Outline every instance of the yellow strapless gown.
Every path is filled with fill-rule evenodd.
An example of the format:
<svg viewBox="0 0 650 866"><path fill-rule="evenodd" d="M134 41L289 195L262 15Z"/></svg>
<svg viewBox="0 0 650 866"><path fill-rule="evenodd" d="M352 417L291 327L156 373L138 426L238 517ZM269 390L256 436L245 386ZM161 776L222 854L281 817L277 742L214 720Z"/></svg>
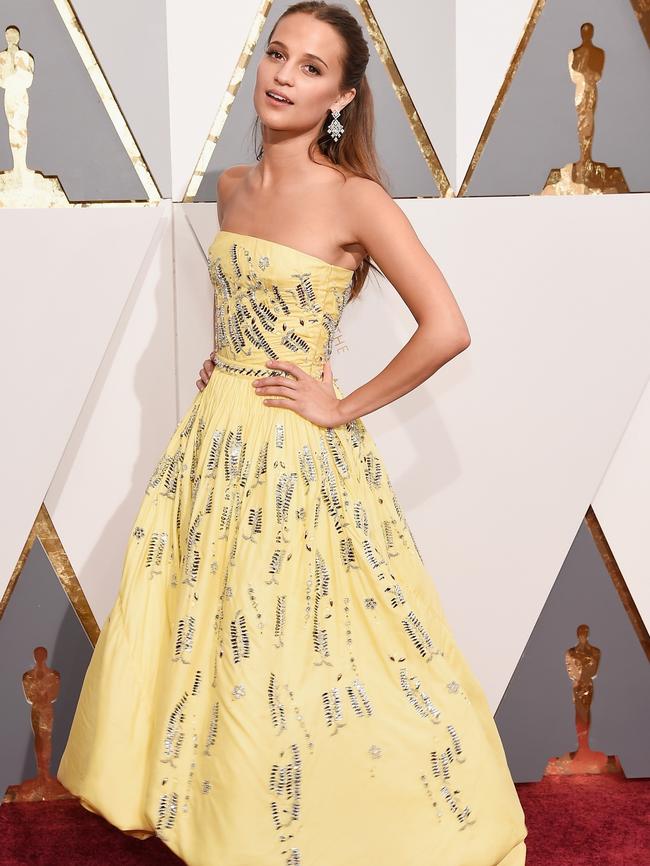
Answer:
<svg viewBox="0 0 650 866"><path fill-rule="evenodd" d="M319 379L351 287L352 272L281 243L221 230L209 249L209 269L216 296L215 338L219 362L205 389L194 397L152 474L127 544L119 593L95 646L57 776L82 804L122 830L157 836L191 866L524 866L526 822L485 695L450 633L437 591L424 566L376 446L361 419L326 430L287 408L265 405L251 385L251 376L273 374L265 364L269 357L291 360Z"/></svg>

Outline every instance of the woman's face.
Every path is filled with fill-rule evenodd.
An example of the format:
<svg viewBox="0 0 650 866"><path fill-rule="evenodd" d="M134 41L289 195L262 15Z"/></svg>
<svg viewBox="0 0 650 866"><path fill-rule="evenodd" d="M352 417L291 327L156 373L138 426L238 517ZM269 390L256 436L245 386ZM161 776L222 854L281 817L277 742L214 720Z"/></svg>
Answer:
<svg viewBox="0 0 650 866"><path fill-rule="evenodd" d="M340 56L343 50L342 41L333 27L305 13L294 13L279 21L257 69L254 103L257 114L268 129L279 131L300 131L320 127L330 108L342 108L354 94L354 89L343 95L339 90L342 72ZM266 94L270 90L292 101L279 102Z"/></svg>

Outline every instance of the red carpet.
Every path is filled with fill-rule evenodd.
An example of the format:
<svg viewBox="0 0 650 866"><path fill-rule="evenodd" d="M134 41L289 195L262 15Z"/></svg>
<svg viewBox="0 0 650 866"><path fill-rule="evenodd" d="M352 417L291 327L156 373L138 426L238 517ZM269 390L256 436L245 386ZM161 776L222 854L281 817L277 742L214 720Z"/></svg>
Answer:
<svg viewBox="0 0 650 866"><path fill-rule="evenodd" d="M564 777L546 777L539 783L518 784L517 788L524 811L529 832L527 840L528 853L526 866L650 866L650 778L627 780L617 776L586 776Z"/></svg>
<svg viewBox="0 0 650 866"><path fill-rule="evenodd" d="M650 779L623 780L617 777L584 776L580 777L548 777L540 782L517 785L529 828L527 866L650 866ZM0 808L0 866L154 866L173 866L183 863L156 837L142 841L125 835L101 818L89 812L73 800L47 803L3 804ZM436 862L432 851L432 862L422 866L445 866Z"/></svg>

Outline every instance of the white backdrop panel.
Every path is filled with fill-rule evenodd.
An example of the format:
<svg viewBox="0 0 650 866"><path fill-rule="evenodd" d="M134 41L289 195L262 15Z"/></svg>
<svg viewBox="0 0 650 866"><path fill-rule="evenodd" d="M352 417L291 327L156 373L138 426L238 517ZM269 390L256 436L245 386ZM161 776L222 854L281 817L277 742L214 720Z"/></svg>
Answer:
<svg viewBox="0 0 650 866"><path fill-rule="evenodd" d="M97 620L102 624L117 594L128 536L151 473L176 424L171 202L163 202L156 234L148 248L142 250L142 261L116 327L46 497L46 504L66 551Z"/></svg>
<svg viewBox="0 0 650 866"><path fill-rule="evenodd" d="M0 546L0 567L4 591L90 387L160 217L156 208L100 208L96 209L0 209L0 234L3 240L3 272L4 304L0 336L0 363L5 422L0 426L0 446L5 456L5 495L2 501L3 542Z"/></svg>

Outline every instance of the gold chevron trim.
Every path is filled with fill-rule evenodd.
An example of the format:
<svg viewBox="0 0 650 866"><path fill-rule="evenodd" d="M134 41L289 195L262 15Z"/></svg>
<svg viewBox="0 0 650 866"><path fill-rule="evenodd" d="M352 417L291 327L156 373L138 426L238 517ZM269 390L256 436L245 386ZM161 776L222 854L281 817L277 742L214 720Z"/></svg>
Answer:
<svg viewBox="0 0 650 866"><path fill-rule="evenodd" d="M649 662L650 660L650 636L630 591L593 509L590 504L585 517L585 521L591 533L598 551L605 565Z"/></svg>
<svg viewBox="0 0 650 866"><path fill-rule="evenodd" d="M649 47L650 47L650 0L630 0L631 4Z"/></svg>
<svg viewBox="0 0 650 866"><path fill-rule="evenodd" d="M77 16L69 0L53 0L55 5L100 98L145 190L148 200L143 202L94 202L74 203L73 206L92 207L131 205L146 206L159 203L161 196L154 179L139 148L113 93L108 81L100 66Z"/></svg>
<svg viewBox="0 0 650 866"><path fill-rule="evenodd" d="M545 4L546 0L536 0L530 12L521 37L510 63L502 84L484 127L466 173L457 194L458 197L464 196L475 169L479 161L504 99L519 65L522 56L528 44Z"/></svg>
<svg viewBox="0 0 650 866"><path fill-rule="evenodd" d="M99 635L100 629L66 553L44 502L40 508L2 598L0 602L0 619L2 618L30 551L36 539L39 539L60 582L91 643L95 645Z"/></svg>
<svg viewBox="0 0 650 866"><path fill-rule="evenodd" d="M223 130L230 108L233 103L262 30L272 6L273 0L263 0L255 16L239 58L214 121L202 150L182 201L187 202L193 202L206 171L218 140Z"/></svg>
<svg viewBox="0 0 650 866"><path fill-rule="evenodd" d="M409 94L403 79L367 0L356 0L365 18L369 34L379 56L387 71L394 90L406 114L411 129L426 162L431 172L443 198L450 198L455 197L454 192L419 116L416 108ZM434 198L429 196L418 196L418 198Z"/></svg>

